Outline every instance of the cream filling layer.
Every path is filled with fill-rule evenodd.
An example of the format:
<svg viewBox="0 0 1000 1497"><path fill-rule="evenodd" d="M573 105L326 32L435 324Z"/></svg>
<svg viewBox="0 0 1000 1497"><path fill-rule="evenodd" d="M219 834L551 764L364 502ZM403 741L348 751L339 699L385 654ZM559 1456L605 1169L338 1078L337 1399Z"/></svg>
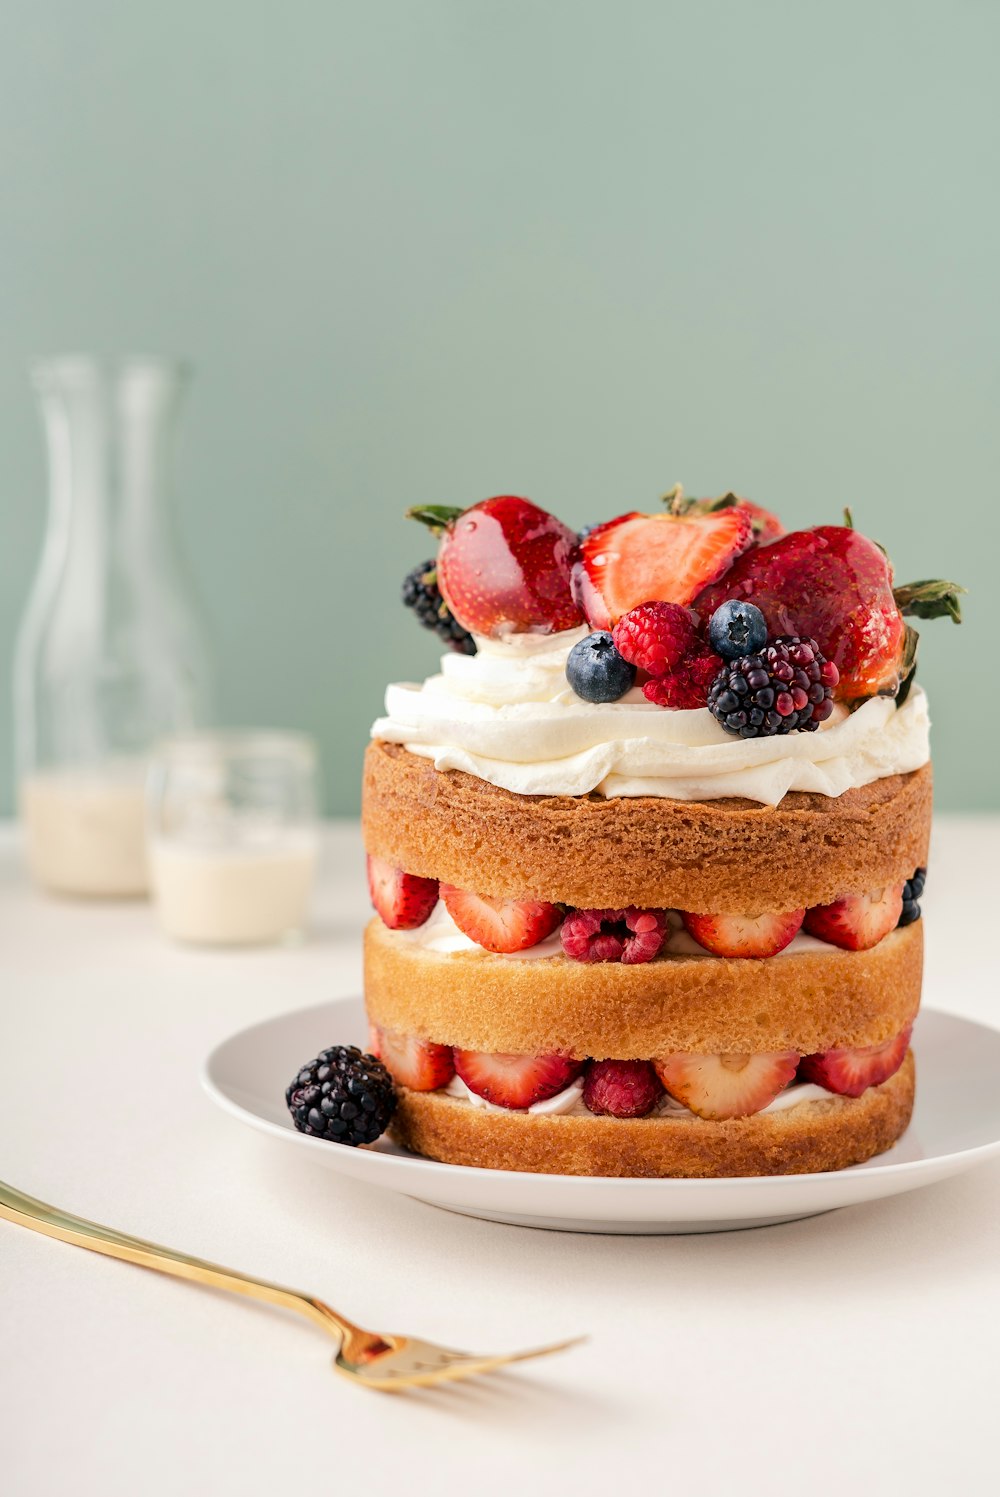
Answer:
<svg viewBox="0 0 1000 1497"><path fill-rule="evenodd" d="M457 769L516 793L546 795L657 796L692 802L734 796L775 806L789 790L811 792L832 797L890 775L916 770L929 761L929 720L925 693L916 686L900 709L888 698L872 698L851 714L841 705L817 731L745 741L725 732L706 708L675 712L650 704L635 687L618 702L598 706L579 699L569 686L564 672L570 649L589 632L584 628L553 635L514 634L500 639L479 638L476 656L446 654L439 673L420 684L392 684L387 690L385 715L374 723L371 736L432 760L437 770Z"/></svg>
<svg viewBox="0 0 1000 1497"><path fill-rule="evenodd" d="M456 1075L441 1091L452 1098L492 1113L520 1111L533 1115L584 1117L594 1117L583 1101L583 1079L579 1078L553 1097L524 1109L509 1109L493 1104L470 1090L464 1081ZM806 1103L822 1100L833 1100L836 1095L813 1083L792 1083L787 1087L769 1104L753 1116L761 1116L789 1110ZM698 1116L665 1092L648 1117L668 1117L680 1120L696 1120Z"/></svg>

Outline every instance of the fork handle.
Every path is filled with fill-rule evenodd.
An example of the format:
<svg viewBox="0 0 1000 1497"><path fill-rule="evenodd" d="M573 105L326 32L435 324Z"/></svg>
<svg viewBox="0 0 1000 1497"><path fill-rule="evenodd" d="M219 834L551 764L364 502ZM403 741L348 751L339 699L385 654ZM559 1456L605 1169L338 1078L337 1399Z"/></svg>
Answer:
<svg viewBox="0 0 1000 1497"><path fill-rule="evenodd" d="M82 1248L182 1279L239 1294L299 1313L341 1341L357 1329L353 1324L321 1301L299 1291L275 1284L121 1232L45 1204L0 1181L0 1216L16 1224Z"/></svg>

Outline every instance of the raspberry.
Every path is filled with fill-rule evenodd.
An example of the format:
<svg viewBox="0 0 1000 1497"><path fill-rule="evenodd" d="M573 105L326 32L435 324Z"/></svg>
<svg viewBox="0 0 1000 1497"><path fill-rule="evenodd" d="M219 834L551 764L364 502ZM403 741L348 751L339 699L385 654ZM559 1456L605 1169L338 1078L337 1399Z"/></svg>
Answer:
<svg viewBox="0 0 1000 1497"><path fill-rule="evenodd" d="M663 677L646 682L642 689L647 699L656 705L674 710L684 710L700 708L706 705L710 689L724 663L717 654L698 649L684 658L676 669Z"/></svg>
<svg viewBox="0 0 1000 1497"><path fill-rule="evenodd" d="M650 961L660 953L668 933L667 915L661 910L643 910L633 907L624 909L574 910L566 917L560 932L563 950L571 959L587 963L614 962L637 964Z"/></svg>
<svg viewBox="0 0 1000 1497"><path fill-rule="evenodd" d="M711 685L707 706L726 731L746 739L762 736L785 735L793 731L814 731L833 713L832 691L839 681L838 667L822 655L814 639L789 636L777 638L763 651L728 662Z"/></svg>
<svg viewBox="0 0 1000 1497"><path fill-rule="evenodd" d="M663 1094L663 1088L651 1064L640 1060L615 1060L589 1061L585 1071L583 1099L589 1111L598 1115L609 1115L620 1118L642 1117L649 1113Z"/></svg>
<svg viewBox="0 0 1000 1497"><path fill-rule="evenodd" d="M653 676L663 676L674 669L689 652L697 637L696 620L690 610L677 604L666 602L648 602L627 612L613 628L613 644L625 660Z"/></svg>

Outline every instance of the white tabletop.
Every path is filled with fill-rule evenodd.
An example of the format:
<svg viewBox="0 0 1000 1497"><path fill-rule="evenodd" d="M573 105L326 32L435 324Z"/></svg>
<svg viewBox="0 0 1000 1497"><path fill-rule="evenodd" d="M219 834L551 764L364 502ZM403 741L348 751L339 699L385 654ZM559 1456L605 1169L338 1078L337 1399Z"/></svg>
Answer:
<svg viewBox="0 0 1000 1497"><path fill-rule="evenodd" d="M701 1237L623 1238L540 1232L467 1219L336 1177L217 1112L197 1081L204 1054L230 1031L275 1013L358 991L365 892L357 827L332 827L314 934L303 948L238 954L183 951L159 939L148 906L75 905L45 900L26 885L11 830L0 833L0 1175L43 1200L204 1257L314 1291L365 1324L492 1350L589 1331L587 1346L498 1380L392 1399L351 1387L328 1371L329 1343L303 1321L70 1248L0 1221L0 1484L9 1497L156 1497L172 1494L439 1493L624 1493L644 1487L683 1497L815 1496L989 1489L996 1477L995 1406L1000 1339L1000 1162L928 1189L782 1227ZM994 950L1000 819L938 821L927 899L927 1003L1000 1025Z"/></svg>

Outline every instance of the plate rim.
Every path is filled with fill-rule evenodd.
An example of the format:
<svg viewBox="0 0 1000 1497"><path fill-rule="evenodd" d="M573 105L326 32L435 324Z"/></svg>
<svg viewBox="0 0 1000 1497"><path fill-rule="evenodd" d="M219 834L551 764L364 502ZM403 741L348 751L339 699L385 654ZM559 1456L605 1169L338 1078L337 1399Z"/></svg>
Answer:
<svg viewBox="0 0 1000 1497"><path fill-rule="evenodd" d="M374 1160L391 1161L394 1167L414 1173L415 1181L430 1174L486 1184L499 1175L516 1182L560 1181L559 1190L584 1192L598 1181L603 1189L663 1196L671 1192L722 1194L750 1189L801 1190L807 1184L834 1180L861 1166L851 1166L841 1170L782 1175L701 1177L623 1177L557 1174L493 1169L452 1164L405 1152L389 1154L365 1146L349 1152ZM200 1066L200 1085L215 1105L241 1122L270 1136L323 1151L327 1157L330 1144L256 1114L232 1099L216 1081L213 1071L227 1046L260 1030L343 1004L364 1002L360 994L343 994L338 997L271 1016L233 1031L214 1045ZM961 1159L970 1167L1000 1153L1000 1134L995 1140L918 1159L880 1163L877 1156L863 1165L866 1177L892 1178L927 1172L947 1160ZM1000 1028L931 1007L921 1007L917 1020L926 1015L1000 1038ZM369 1183L380 1183L372 1176Z"/></svg>

